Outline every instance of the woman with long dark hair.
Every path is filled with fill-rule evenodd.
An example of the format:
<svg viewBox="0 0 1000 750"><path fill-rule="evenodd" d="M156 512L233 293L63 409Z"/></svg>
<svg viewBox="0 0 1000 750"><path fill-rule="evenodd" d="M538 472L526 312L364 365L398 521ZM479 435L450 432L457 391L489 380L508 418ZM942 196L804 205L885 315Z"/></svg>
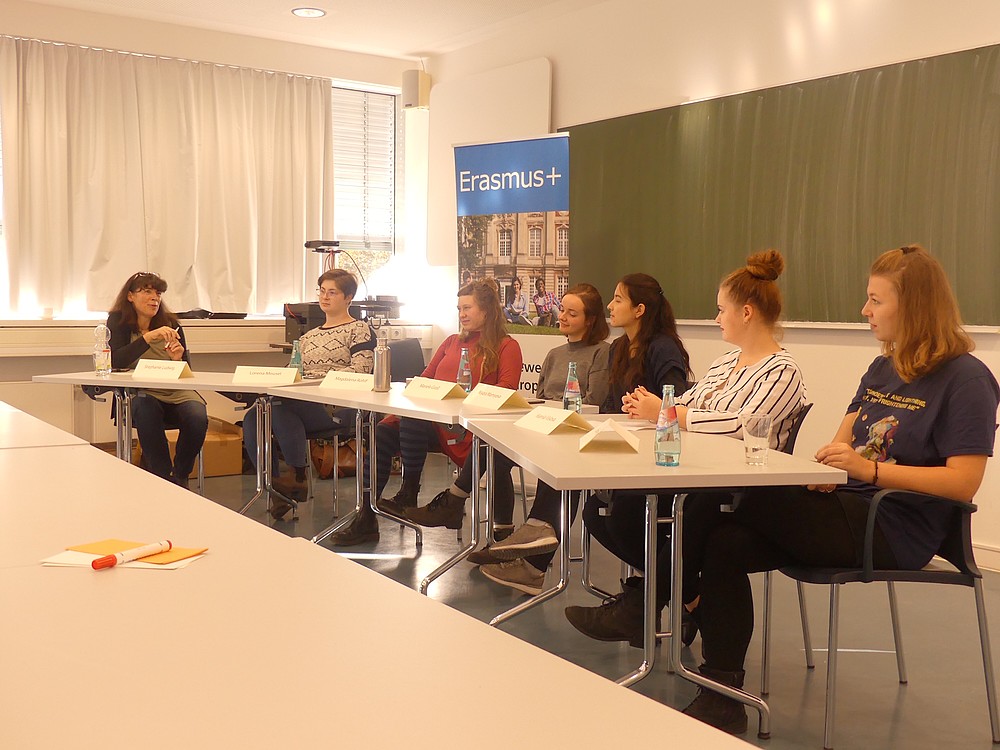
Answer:
<svg viewBox="0 0 1000 750"><path fill-rule="evenodd" d="M203 445L208 424L205 402L195 391L186 390L141 389L131 402L132 422L137 431L145 465L150 472L186 487L196 459ZM168 284L155 273L139 272L131 276L121 288L111 308L106 324L111 333L110 345L113 369L133 368L140 358L191 362L185 337L177 318L161 300ZM171 459L164 425L179 429L175 458Z"/></svg>

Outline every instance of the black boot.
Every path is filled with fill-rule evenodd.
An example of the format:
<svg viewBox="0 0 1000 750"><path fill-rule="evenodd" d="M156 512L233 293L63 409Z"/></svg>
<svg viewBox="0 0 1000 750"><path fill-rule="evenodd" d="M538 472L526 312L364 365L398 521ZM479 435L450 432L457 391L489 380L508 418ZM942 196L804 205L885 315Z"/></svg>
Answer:
<svg viewBox="0 0 1000 750"><path fill-rule="evenodd" d="M748 723L745 706L738 701L709 689L699 687L698 695L682 712L729 734L740 734L746 732ZM698 669L702 675L714 681L736 688L743 688L745 672L741 670L736 672L717 670L703 665Z"/></svg>
<svg viewBox="0 0 1000 750"><path fill-rule="evenodd" d="M352 546L369 542L379 542L379 529L377 517L366 502L362 506L360 513L348 526L331 535L330 539L333 546L341 547Z"/></svg>
<svg viewBox="0 0 1000 750"><path fill-rule="evenodd" d="M643 578L631 577L622 583L622 592L608 599L598 607L573 606L565 608L565 616L578 631L596 640L609 641L628 641L631 646L643 649L644 622L644 603ZM658 611L656 626L660 630L660 615Z"/></svg>
<svg viewBox="0 0 1000 750"><path fill-rule="evenodd" d="M404 515L406 519L423 526L434 527L443 526L450 529L461 529L465 510L466 499L452 494L447 489L440 493L426 506L406 509Z"/></svg>
<svg viewBox="0 0 1000 750"><path fill-rule="evenodd" d="M401 487L393 498L377 500L379 509L397 516L403 516L407 508L416 508L418 496L420 488L420 475L411 480L404 476Z"/></svg>

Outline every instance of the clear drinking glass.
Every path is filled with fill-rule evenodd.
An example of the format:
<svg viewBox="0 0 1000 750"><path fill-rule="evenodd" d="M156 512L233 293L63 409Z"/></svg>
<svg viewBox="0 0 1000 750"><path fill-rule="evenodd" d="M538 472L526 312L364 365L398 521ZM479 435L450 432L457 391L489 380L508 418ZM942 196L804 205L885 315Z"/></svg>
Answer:
<svg viewBox="0 0 1000 750"><path fill-rule="evenodd" d="M743 430L743 439L745 450L745 461L748 466L767 466L769 440L772 423L772 417L767 414L742 414L741 419Z"/></svg>

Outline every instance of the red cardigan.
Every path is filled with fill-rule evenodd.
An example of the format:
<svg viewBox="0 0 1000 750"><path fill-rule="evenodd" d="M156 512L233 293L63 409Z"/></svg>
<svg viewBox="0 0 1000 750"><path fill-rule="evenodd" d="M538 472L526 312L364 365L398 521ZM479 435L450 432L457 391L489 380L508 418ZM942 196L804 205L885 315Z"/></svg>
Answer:
<svg viewBox="0 0 1000 750"><path fill-rule="evenodd" d="M462 346L470 348L473 388L481 382L515 390L519 387L523 360L519 344L508 335L500 342L497 368L484 374L482 370L482 357L477 345L481 334L477 332L468 335L463 341L458 333L449 336L438 349L422 373L423 377L456 382ZM435 425L442 452L460 466L464 463L471 449L472 435L462 430L457 433L454 428ZM388 416L383 422L398 423L398 418Z"/></svg>

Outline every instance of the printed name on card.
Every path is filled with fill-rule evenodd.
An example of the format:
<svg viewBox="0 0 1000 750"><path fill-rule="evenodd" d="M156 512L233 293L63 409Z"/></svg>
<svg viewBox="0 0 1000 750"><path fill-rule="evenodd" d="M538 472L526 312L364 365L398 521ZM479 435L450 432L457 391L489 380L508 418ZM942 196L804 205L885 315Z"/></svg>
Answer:
<svg viewBox="0 0 1000 750"><path fill-rule="evenodd" d="M371 391L374 386L374 375L363 373L336 371L329 371L320 384L319 388L334 388L343 390L358 391Z"/></svg>
<svg viewBox="0 0 1000 750"><path fill-rule="evenodd" d="M421 377L415 377L405 386L404 393L407 397L434 400L443 400L449 398L463 398L467 396L463 388L456 383Z"/></svg>
<svg viewBox="0 0 1000 750"><path fill-rule="evenodd" d="M136 380L174 380L195 377L187 362L182 360L175 361L165 360L139 359L132 376Z"/></svg>
<svg viewBox="0 0 1000 750"><path fill-rule="evenodd" d="M498 411L502 409L520 408L525 409L530 408L528 402L520 392L516 390L480 383L467 396L464 406L476 407L491 411Z"/></svg>
<svg viewBox="0 0 1000 750"><path fill-rule="evenodd" d="M608 450L617 451L623 449L627 452L639 452L640 439L615 420L607 419L606 421L596 426L585 435L580 438L579 450L582 451L588 447L592 450Z"/></svg>
<svg viewBox="0 0 1000 750"><path fill-rule="evenodd" d="M514 422L516 426L543 434L550 434L562 427L588 431L591 429L591 424L578 413L574 411L545 406L538 406L533 411Z"/></svg>
<svg viewBox="0 0 1000 750"><path fill-rule="evenodd" d="M288 385L301 381L301 375L297 367L236 366L232 381L234 385L270 385L275 386Z"/></svg>

